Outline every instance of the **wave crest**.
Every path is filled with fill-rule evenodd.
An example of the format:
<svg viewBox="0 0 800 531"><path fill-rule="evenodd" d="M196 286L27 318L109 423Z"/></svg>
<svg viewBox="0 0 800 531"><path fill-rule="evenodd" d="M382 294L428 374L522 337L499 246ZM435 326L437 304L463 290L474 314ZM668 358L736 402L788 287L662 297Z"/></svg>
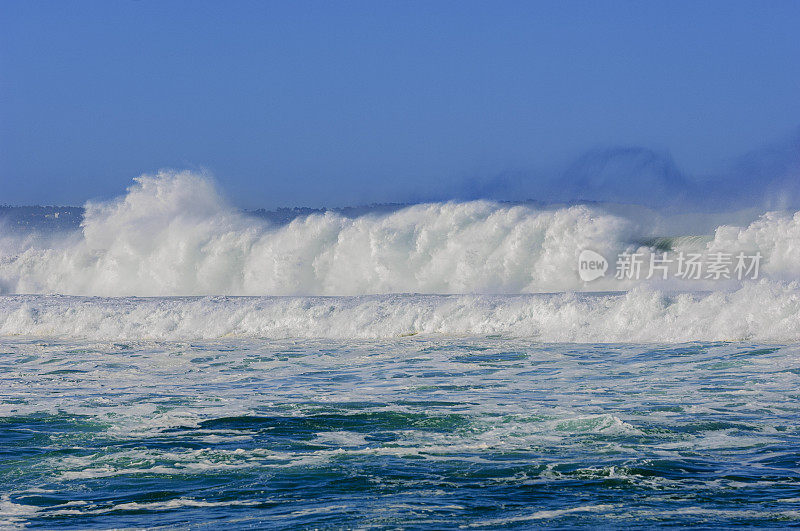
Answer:
<svg viewBox="0 0 800 531"><path fill-rule="evenodd" d="M52 293L99 296L283 295L303 296L324 295L347 296L396 293L457 294L461 293L506 294L575 291L627 290L641 284L668 290L702 290L737 289L739 282L617 280L613 278L614 257L624 250L648 254L662 251L663 246L705 252L762 252L762 272L770 279L789 282L800 278L800 214L768 213L746 227L721 226L708 238L695 236L654 238L644 219L612 214L600 206L582 205L551 209L482 201L419 204L388 213L374 213L351 218L334 212L302 216L281 227L243 214L223 200L210 178L188 172L165 172L137 178L124 196L108 202L87 204L80 232L64 237L0 237L0 293ZM577 269L578 255L586 248L608 257L612 273L591 283L580 280Z"/></svg>
<svg viewBox="0 0 800 531"><path fill-rule="evenodd" d="M223 200L208 179L188 172L163 172L157 175L139 177L123 198L106 203L88 204L80 235L50 247L32 246L17 254L4 253L0 275L7 292L118 296L138 295L147 296L219 294L244 295L348 295L406 292L443 293L511 293L564 290L579 287L574 263L581 248L587 247L611 253L630 232L628 221L581 206L538 211L525 206L505 206L486 201L414 205L390 214L362 216L352 219L334 213L316 214L299 218L280 228L238 213Z"/></svg>

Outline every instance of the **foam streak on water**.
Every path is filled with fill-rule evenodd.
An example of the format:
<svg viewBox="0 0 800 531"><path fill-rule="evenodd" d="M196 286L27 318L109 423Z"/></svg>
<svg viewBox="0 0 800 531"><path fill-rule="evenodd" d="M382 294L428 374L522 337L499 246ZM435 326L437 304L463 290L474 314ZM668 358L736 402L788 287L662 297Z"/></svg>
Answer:
<svg viewBox="0 0 800 531"><path fill-rule="evenodd" d="M800 444L798 387L800 383L800 347L718 343L594 345L540 343L500 337L435 338L419 336L384 340L230 339L179 342L0 339L0 509L8 525L82 528L202 524L213 519L215 527L326 528L421 526L479 528L553 526L745 525L771 527L800 524Z"/></svg>
<svg viewBox="0 0 800 531"><path fill-rule="evenodd" d="M800 342L800 291L795 287L765 281L751 284L733 292L689 293L668 294L643 288L624 293L604 294L551 294L500 296L389 295L354 297L208 297L186 298L96 298L53 296L0 296L0 335L11 336L19 335L102 340L197 340L230 337L255 338L389 338L417 334L457 335L498 334L541 341L590 343L633 341L638 342L731 341Z"/></svg>

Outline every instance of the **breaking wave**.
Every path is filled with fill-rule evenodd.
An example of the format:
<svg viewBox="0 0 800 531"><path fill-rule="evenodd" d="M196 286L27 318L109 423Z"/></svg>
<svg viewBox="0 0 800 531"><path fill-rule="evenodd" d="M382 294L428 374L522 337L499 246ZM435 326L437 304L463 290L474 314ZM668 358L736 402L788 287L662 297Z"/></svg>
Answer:
<svg viewBox="0 0 800 531"><path fill-rule="evenodd" d="M611 252L628 233L627 221L580 206L541 212L522 206L502 206L492 202L440 203L411 206L390 214L362 216L352 219L331 212L298 218L280 228L246 216L225 203L208 179L189 173L166 173L139 178L124 197L107 203L87 205L81 233L59 244L48 246L31 245L14 253L3 253L0 277L6 293L51 293L112 296L217 295L350 295L408 292L433 293L519 293L576 289L575 262L578 250L585 247Z"/></svg>
<svg viewBox="0 0 800 531"><path fill-rule="evenodd" d="M720 226L705 235L661 235L643 219L614 213L601 205L546 208L481 201L420 204L390 212L349 217L332 212L301 216L284 225L274 225L233 208L221 196L210 179L187 172L164 172L138 178L123 197L108 202L87 204L80 231L66 235L18 235L3 229L0 239L0 334L171 339L211 338L232 335L251 337L390 337L406 334L498 334L536 338L545 341L656 341L725 340L800 341L800 212L770 212L745 226ZM612 259L621 251L655 253L665 250L695 249L707 253L744 251L763 255L759 280L738 281L615 280L612 275L587 283L578 276L578 255L585 248ZM581 292L619 292L600 295Z"/></svg>
<svg viewBox="0 0 800 531"><path fill-rule="evenodd" d="M209 179L187 172L166 172L138 178L125 195L113 201L87 205L80 232L58 239L39 237L16 238L7 231L0 240L0 287L3 293L50 293L103 296L281 295L351 295L401 293L522 293L628 289L634 286L607 278L588 284L577 275L577 259L581 249L590 249L610 258L624 250L655 251L645 221L609 213L607 209L582 205L548 209L483 201L434 203L410 206L392 213L370 214L352 218L331 212L298 217L286 225L276 226L246 215L226 203ZM800 279L800 214L768 213L747 227L721 226L708 239L670 238L675 245L697 242L708 251L760 251L765 257L762 270L767 277L782 280ZM691 289L717 289L720 285L693 283Z"/></svg>

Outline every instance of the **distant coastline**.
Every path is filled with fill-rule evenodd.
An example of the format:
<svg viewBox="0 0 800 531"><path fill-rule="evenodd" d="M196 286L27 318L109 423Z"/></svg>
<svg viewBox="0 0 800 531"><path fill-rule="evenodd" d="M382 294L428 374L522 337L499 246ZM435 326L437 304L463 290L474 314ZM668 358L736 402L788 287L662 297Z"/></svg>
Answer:
<svg viewBox="0 0 800 531"><path fill-rule="evenodd" d="M16 206L12 205L0 205L0 226L9 226L19 230L46 231L74 230L79 228L84 214L84 207L69 206L35 205ZM349 218L354 218L369 214L388 214L412 205L416 203L377 203L368 205L337 207L282 207L271 210L263 209L242 209L243 214L262 219L279 226L285 225L297 218L317 214L334 213ZM532 200L525 201L494 201L501 204L542 206L546 203ZM595 203L589 201L581 203Z"/></svg>

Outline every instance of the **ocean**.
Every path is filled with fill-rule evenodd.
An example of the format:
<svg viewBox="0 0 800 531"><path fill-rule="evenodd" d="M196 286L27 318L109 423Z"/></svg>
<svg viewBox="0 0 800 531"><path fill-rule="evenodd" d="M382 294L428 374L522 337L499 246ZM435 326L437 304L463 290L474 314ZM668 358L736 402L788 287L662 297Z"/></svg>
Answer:
<svg viewBox="0 0 800 531"><path fill-rule="evenodd" d="M411 337L388 340L228 339L193 341L129 341L123 343L12 338L1 340L0 507L6 525L45 528L216 528L338 529L574 527L643 527L699 524L708 527L797 525L800 520L800 445L798 385L800 378L800 349L796 346L712 342L672 344L603 344L541 343L503 337L472 336L443 338Z"/></svg>
<svg viewBox="0 0 800 531"><path fill-rule="evenodd" d="M789 212L731 213L656 218L637 209L610 205L526 206L477 201L424 204L349 217L335 212L305 214L280 225L248 217L228 205L206 178L182 173L139 178L124 197L85 206L81 227L64 232L0 230L0 528L119 529L434 529L725 527L798 527L800 516L800 214Z"/></svg>

